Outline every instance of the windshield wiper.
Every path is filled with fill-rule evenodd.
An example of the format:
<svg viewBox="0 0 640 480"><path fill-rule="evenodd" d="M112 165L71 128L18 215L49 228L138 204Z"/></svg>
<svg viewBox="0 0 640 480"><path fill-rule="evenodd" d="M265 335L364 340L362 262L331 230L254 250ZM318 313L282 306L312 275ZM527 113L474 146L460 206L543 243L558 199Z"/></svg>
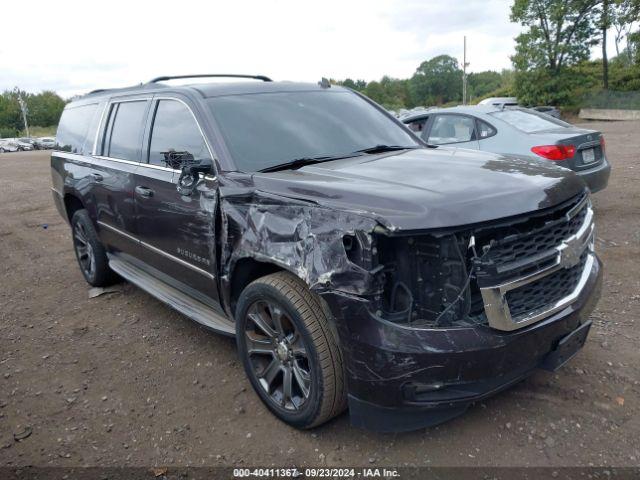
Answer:
<svg viewBox="0 0 640 480"><path fill-rule="evenodd" d="M409 149L413 149L420 148L417 146L412 146L390 145L380 144L375 146L362 149L356 151L356 153L362 153L371 154L388 152Z"/></svg>
<svg viewBox="0 0 640 480"><path fill-rule="evenodd" d="M346 155L326 156L306 157L297 158L286 162L261 169L258 171L264 173L292 169L290 170L298 169L305 166L333 160L341 159L359 155L356 153L352 154Z"/></svg>

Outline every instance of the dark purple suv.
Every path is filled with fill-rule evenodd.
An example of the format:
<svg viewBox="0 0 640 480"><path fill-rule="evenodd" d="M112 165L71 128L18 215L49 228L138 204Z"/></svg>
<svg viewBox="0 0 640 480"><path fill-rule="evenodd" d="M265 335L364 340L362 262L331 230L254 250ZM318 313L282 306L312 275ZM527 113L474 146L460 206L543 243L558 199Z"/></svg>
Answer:
<svg viewBox="0 0 640 480"><path fill-rule="evenodd" d="M316 427L348 408L353 424L383 431L411 430L438 423L463 412L470 404L511 385L538 368L557 369L581 348L590 329L589 314L597 299L602 270L593 249L593 212L587 190L574 173L551 164L480 152L429 147L376 104L350 90L328 84L275 83L264 77L249 77L253 81L168 86L165 77L137 87L93 92L69 104L63 113L52 158L53 197L62 216L70 222L77 260L89 285L104 286L123 277L209 329L234 336L249 380L266 406L283 421L300 428Z"/></svg>

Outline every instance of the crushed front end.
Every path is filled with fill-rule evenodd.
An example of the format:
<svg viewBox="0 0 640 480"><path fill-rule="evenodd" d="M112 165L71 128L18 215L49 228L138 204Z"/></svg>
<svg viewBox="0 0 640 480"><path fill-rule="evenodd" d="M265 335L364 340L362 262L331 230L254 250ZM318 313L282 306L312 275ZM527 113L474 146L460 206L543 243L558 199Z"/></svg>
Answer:
<svg viewBox="0 0 640 480"><path fill-rule="evenodd" d="M349 389L349 406L352 423L374 430L393 431L411 430L439 423L462 413L470 404L518 382L537 368L556 369L574 355L584 343L590 326L588 316L598 300L602 269L593 249L594 232L593 213L587 192L559 205L517 217L454 229L423 232L393 232L380 228L370 235L364 247L357 235L344 237L344 248L350 260L371 272L376 280L377 290L366 297L335 291L321 293L335 316L347 366Z"/></svg>

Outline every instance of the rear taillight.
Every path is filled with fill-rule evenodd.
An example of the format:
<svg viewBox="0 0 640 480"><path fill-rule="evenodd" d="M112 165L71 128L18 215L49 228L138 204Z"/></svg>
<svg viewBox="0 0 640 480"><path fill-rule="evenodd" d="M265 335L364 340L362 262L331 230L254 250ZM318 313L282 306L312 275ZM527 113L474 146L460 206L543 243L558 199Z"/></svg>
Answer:
<svg viewBox="0 0 640 480"><path fill-rule="evenodd" d="M546 159L556 161L560 161L568 159L573 157L577 148L573 145L544 145L542 146L535 146L531 148L532 152Z"/></svg>
<svg viewBox="0 0 640 480"><path fill-rule="evenodd" d="M600 138L600 144L603 157L604 155L605 157L605 139L603 135L601 135Z"/></svg>

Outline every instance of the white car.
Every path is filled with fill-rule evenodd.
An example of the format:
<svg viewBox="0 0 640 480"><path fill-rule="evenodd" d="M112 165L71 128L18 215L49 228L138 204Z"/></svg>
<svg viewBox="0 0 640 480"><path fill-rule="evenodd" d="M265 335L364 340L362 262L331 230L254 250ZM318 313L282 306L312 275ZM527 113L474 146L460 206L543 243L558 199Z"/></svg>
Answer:
<svg viewBox="0 0 640 480"><path fill-rule="evenodd" d="M0 153L11 152L19 151L18 150L18 146L16 142L12 139L0 139Z"/></svg>
<svg viewBox="0 0 640 480"><path fill-rule="evenodd" d="M33 143L31 143L30 139L24 138L19 138L15 140L15 142L19 151L30 151L34 150L34 146Z"/></svg>
<svg viewBox="0 0 640 480"><path fill-rule="evenodd" d="M55 138L49 137L43 137L36 140L36 144L38 148L43 149L53 149L55 145Z"/></svg>
<svg viewBox="0 0 640 480"><path fill-rule="evenodd" d="M483 100L478 103L478 105L485 105L492 106L503 109L506 107L515 107L519 105L517 98L513 97L491 97Z"/></svg>

